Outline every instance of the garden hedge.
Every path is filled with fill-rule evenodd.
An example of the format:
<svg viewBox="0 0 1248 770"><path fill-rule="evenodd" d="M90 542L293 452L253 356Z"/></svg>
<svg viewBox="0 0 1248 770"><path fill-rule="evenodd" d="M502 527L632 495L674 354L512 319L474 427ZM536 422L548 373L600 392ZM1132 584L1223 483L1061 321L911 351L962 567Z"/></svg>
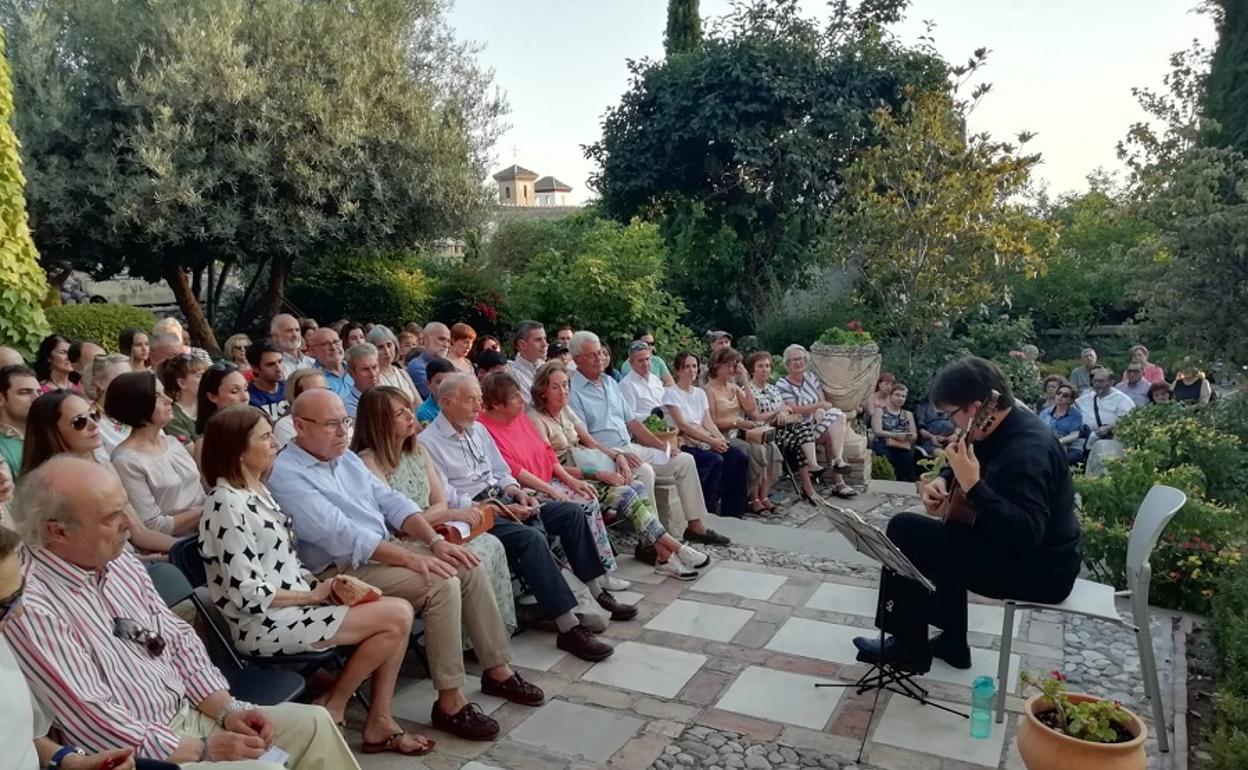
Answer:
<svg viewBox="0 0 1248 770"><path fill-rule="evenodd" d="M95 342L111 352L117 352L119 334L124 328L133 327L150 331L158 319L151 311L124 304L83 304L79 305L64 305L47 308L45 312L52 331L74 341L82 340Z"/></svg>

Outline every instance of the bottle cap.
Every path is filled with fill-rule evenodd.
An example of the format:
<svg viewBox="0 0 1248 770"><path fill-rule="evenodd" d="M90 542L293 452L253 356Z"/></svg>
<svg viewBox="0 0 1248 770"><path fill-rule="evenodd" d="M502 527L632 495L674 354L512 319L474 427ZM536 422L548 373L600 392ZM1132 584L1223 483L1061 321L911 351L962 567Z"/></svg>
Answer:
<svg viewBox="0 0 1248 770"><path fill-rule="evenodd" d="M995 679L989 676L981 675L974 680L973 689L976 693L986 693L990 694L995 692Z"/></svg>

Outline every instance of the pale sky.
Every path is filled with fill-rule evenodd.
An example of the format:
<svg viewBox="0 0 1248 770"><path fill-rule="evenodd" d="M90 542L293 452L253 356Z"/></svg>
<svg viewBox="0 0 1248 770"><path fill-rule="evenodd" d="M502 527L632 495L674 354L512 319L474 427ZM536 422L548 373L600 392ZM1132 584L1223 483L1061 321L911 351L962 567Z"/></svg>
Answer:
<svg viewBox="0 0 1248 770"><path fill-rule="evenodd" d="M1171 53L1188 47L1195 37L1212 46L1216 37L1210 17L1192 12L1196 0L915 0L897 33L910 42L923 32L923 19L936 22L936 48L950 61L963 62L977 46L993 51L980 79L993 82L993 90L972 116L972 127L1006 140L1022 129L1038 134L1027 147L1044 156L1037 174L1053 194L1086 188L1085 176L1098 166L1119 170L1114 148L1132 122L1144 117L1130 92L1133 86L1160 87ZM542 175L552 174L573 187L574 201L592 196L585 183L593 167L579 148L600 138L600 118L607 107L616 104L627 86L626 58L661 58L667 0L457 0L450 19L461 37L486 45L479 59L495 70L496 82L509 97L511 128L496 146L496 169L516 162ZM726 13L729 0L701 0L703 20ZM826 6L817 0L802 0L813 14Z"/></svg>

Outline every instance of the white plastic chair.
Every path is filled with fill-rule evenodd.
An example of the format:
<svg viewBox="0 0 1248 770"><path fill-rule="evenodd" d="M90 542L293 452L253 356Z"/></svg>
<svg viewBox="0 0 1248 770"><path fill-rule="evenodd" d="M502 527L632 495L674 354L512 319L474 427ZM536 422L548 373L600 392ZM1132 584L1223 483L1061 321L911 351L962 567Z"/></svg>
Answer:
<svg viewBox="0 0 1248 770"><path fill-rule="evenodd" d="M1041 609L1098 619L1130 629L1135 633L1147 697L1151 701L1159 748L1163 753L1169 750L1163 701L1161 695L1150 628L1148 601L1151 572L1149 558L1162 532L1169 522L1186 503L1186 495L1180 490L1162 485L1154 485L1140 505L1128 542L1126 564L1128 590L1116 593L1112 586L1085 580L1077 579L1070 595L1061 604L1046 604L1014 600L1005 600L1001 650L999 660L996 723L1004 721L1015 608ZM1132 622L1125 621L1119 614L1114 601L1117 596L1131 597Z"/></svg>

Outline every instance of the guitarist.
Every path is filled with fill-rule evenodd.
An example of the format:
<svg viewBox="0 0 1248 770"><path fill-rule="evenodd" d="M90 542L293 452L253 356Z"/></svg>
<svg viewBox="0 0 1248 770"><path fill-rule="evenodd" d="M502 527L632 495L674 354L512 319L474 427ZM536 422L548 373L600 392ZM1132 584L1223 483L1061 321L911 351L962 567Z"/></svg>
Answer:
<svg viewBox="0 0 1248 770"><path fill-rule="evenodd" d="M972 666L967 637L967 590L992 598L1057 603L1068 597L1081 566L1081 531L1074 509L1074 490L1064 451L1050 429L1030 411L1017 407L1008 380L994 363L972 356L948 365L934 378L929 395L933 406L949 415L961 434L994 389L1000 394L998 405L982 428L945 446L949 464L923 492L922 501L928 515L901 512L888 522L887 536L936 587L935 606L928 622L944 630L934 638L891 638L885 641L885 657L893 664L904 668L909 662L925 671L929 653L962 670ZM941 520L939 512L956 480L976 514L970 526ZM881 654L879 640L860 637L854 644L869 656Z"/></svg>

